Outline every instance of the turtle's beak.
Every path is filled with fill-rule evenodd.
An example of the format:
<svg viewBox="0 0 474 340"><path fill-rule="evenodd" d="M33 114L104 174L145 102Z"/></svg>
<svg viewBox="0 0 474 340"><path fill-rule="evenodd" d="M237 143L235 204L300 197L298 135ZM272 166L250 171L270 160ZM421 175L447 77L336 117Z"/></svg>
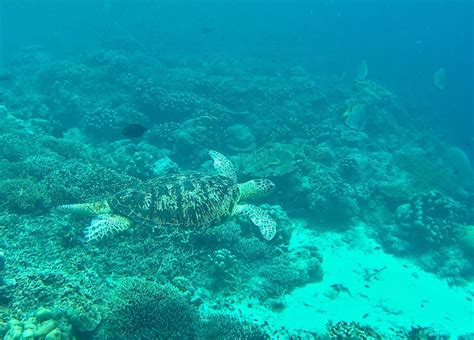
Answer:
<svg viewBox="0 0 474 340"><path fill-rule="evenodd" d="M270 193L274 191L275 191L276 187L276 184L273 182L269 180L267 180L268 182L267 187L268 185L269 190L268 188L268 193Z"/></svg>

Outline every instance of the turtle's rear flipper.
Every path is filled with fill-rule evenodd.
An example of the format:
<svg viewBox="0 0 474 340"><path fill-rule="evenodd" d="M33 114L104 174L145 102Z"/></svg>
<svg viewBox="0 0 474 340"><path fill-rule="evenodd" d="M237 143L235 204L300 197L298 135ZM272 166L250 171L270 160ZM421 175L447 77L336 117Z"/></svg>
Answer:
<svg viewBox="0 0 474 340"><path fill-rule="evenodd" d="M112 211L111 210L106 200L100 201L91 203L87 203L73 204L62 205L56 208L57 211L62 212L71 213L81 215L85 215L92 216L100 214L106 214Z"/></svg>
<svg viewBox="0 0 474 340"><path fill-rule="evenodd" d="M101 214L92 220L91 224L87 227L85 231L85 235L86 241L88 241L100 239L107 235L125 230L129 228L131 224L130 220L125 217L119 215L111 214Z"/></svg>
<svg viewBox="0 0 474 340"><path fill-rule="evenodd" d="M239 206L239 212L249 217L253 224L258 227L264 239L269 241L275 236L276 232L276 227L277 223L262 209L254 205L247 204L245 205Z"/></svg>

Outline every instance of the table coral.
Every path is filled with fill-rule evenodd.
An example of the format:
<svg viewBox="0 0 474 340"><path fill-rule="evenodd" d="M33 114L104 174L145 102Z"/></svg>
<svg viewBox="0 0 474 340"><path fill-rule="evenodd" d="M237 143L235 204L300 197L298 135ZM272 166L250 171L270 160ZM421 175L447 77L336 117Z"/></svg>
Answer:
<svg viewBox="0 0 474 340"><path fill-rule="evenodd" d="M248 176L267 178L284 176L296 171L297 167L296 162L296 158L299 150L293 145L289 145L277 143L268 144L252 153L240 156L239 171Z"/></svg>

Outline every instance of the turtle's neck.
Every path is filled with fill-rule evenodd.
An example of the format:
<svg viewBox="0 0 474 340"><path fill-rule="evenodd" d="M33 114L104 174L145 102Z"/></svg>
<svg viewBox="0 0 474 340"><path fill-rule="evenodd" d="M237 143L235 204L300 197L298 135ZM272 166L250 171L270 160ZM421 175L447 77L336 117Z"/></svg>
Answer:
<svg viewBox="0 0 474 340"><path fill-rule="evenodd" d="M240 183L239 186L241 196L240 197L240 201L246 201L249 199L254 198L258 196L258 190L253 180L248 181L243 183Z"/></svg>

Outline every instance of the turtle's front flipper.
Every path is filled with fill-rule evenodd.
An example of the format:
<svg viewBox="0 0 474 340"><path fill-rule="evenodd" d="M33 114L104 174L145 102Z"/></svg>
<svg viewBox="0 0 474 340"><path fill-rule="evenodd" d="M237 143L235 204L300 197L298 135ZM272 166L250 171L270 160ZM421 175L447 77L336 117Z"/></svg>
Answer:
<svg viewBox="0 0 474 340"><path fill-rule="evenodd" d="M218 174L229 178L233 180L234 184L237 181L236 174L234 167L231 161L222 154L216 151L210 149L209 154L210 156L213 160L213 165L216 170Z"/></svg>
<svg viewBox="0 0 474 340"><path fill-rule="evenodd" d="M276 232L276 227L277 223L262 209L254 205L247 204L243 205L237 205L237 212L245 215L249 217L253 224L258 227L264 239L269 241L275 236Z"/></svg>
<svg viewBox="0 0 474 340"><path fill-rule="evenodd" d="M86 228L85 233L86 241L90 241L100 239L109 234L122 231L128 229L131 224L130 220L125 217L119 215L113 214L101 214L92 220L91 224Z"/></svg>

